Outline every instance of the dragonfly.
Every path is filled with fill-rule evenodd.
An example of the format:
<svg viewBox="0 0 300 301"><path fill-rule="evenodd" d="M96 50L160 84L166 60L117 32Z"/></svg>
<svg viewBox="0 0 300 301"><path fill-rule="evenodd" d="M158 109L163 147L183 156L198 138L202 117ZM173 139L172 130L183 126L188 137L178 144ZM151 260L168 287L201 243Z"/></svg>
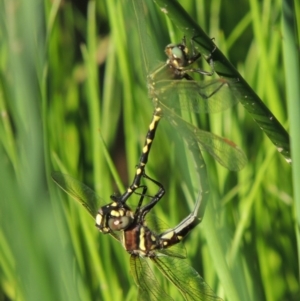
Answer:
<svg viewBox="0 0 300 301"><path fill-rule="evenodd" d="M142 192L136 209L132 210L127 204L121 203L114 200L110 203L97 210L96 206L99 200L98 196L91 188L67 175L57 172L52 172L52 178L56 184L73 198L85 207L91 216L96 222L96 226L101 233L108 234L118 240L130 255L130 269L134 279L138 286L138 300L146 301L173 300L164 290L157 280L148 262L152 262L169 281L175 285L185 300L193 300L222 301L204 281L198 273L185 260L185 249L176 245L196 226L201 222L201 218L197 217L198 210L201 204L201 197L198 198L193 211L176 226L160 233L150 228L147 215L164 195L165 191L163 185L147 176L143 171L143 177L151 181L158 186L158 190L156 194L152 196L147 204L143 205L144 199L146 195L147 186L141 184Z"/></svg>
<svg viewBox="0 0 300 301"><path fill-rule="evenodd" d="M205 76L212 76L214 73L213 53L216 48L212 49L211 53L207 59L212 71L206 71L193 66L202 55L197 52L192 39L190 40L191 48L190 52L187 45L185 36L180 43L168 44L165 48L165 53L168 59L153 70L153 66L156 65L155 58L152 52L154 43L150 38L150 34L146 27L147 14L148 10L144 6L143 1L131 1L135 14L140 41L142 61L147 75L147 84L149 97L151 98L155 109L160 108L161 110L160 114L166 117L173 127L176 123L176 128L182 135L187 144L195 140L199 143L201 149L209 153L215 160L228 169L234 171L239 171L246 165L247 159L243 151L233 142L228 139L220 137L209 132L202 130L181 118L178 111L181 110L186 110L197 113L214 113L223 111L238 103L240 95L235 87L235 80L230 81L220 78L206 81L194 80L192 74L199 74Z"/></svg>
<svg viewBox="0 0 300 301"><path fill-rule="evenodd" d="M207 176L204 161L197 143L190 143L188 146L193 158L200 179L199 186L199 196L191 213L172 229L164 231L148 218L148 214L162 198L165 194L165 190L162 184L146 175L145 169L161 114L160 108L156 108L151 120L138 166L132 183L123 194L118 196L114 195L109 197L113 201L97 210L100 199L91 188L67 175L57 172L52 172L52 178L57 185L85 208L96 222L96 226L101 233L111 235L114 239L118 240L130 255L130 261L131 273L139 289L138 300L173 300L161 287L148 263L150 260L159 269L166 278L176 286L186 300L198 300L221 301L193 268L185 260L186 255L185 250L179 243L201 222L208 194ZM151 197L149 202L143 205L147 190L147 186L141 184L142 178L152 181L158 188L157 193ZM125 203L133 193L137 193L137 189L143 189L135 211Z"/></svg>
<svg viewBox="0 0 300 301"><path fill-rule="evenodd" d="M215 70L207 71L190 66L199 59L201 55L195 51L192 42L192 53L189 54L184 37L182 42L177 44L170 44L166 46L165 51L168 57L167 61L161 66L147 76L149 95L153 102L156 109L160 108L163 114L172 125L180 123L177 127L180 131L184 133L184 138L188 144L192 136L199 144L201 149L209 153L222 165L230 170L239 171L245 166L247 159L244 153L235 143L231 141L200 129L187 122L178 115L176 110L181 109L195 112L212 113L220 112L238 103L238 97L234 93L234 83L221 78L203 82L194 80L190 73L196 73L208 76L212 75ZM211 67L213 67L212 51L210 58L208 58Z"/></svg>

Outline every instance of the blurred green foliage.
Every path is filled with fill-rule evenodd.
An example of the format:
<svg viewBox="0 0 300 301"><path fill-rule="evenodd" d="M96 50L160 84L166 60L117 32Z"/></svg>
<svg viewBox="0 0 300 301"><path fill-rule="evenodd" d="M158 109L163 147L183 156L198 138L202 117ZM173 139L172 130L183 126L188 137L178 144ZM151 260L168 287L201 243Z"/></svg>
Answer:
<svg viewBox="0 0 300 301"><path fill-rule="evenodd" d="M121 192L132 181L153 107L147 95L146 81L140 59L138 34L129 2L113 0L81 2L59 1L5 0L0 3L0 117L0 300L136 300L137 291L129 272L129 257L118 242L98 233L87 213L57 188L50 178L51 171L58 170L68 174L92 187L102 198L102 205L108 203L110 194ZM249 162L240 173L229 172L215 163L209 156L205 156L211 189L210 201L203 223L190 234L185 244L190 262L217 294L227 300L299 300L299 278L296 217L294 205L300 200L294 199L291 168L279 154L274 146L253 121L241 105L230 110L211 116L200 115L196 117L202 128L234 141L246 152ZM286 84L293 75L284 69L283 60L282 8L280 1L242 0L237 4L227 0L220 1L191 0L180 2L191 16L210 36L283 125L288 128ZM167 194L155 209L155 214L172 227L188 214L196 197L196 175L182 140L174 134L171 127L163 120L160 125L150 158L147 172L166 187ZM163 50L166 44L181 39L182 35L150 0L145 0L152 9L151 35L157 38L157 58L164 60ZM168 293L175 298L177 291L171 286ZM108 165L107 149L115 166ZM187 187L195 187L194 196ZM133 198L129 204L136 204L138 198Z"/></svg>

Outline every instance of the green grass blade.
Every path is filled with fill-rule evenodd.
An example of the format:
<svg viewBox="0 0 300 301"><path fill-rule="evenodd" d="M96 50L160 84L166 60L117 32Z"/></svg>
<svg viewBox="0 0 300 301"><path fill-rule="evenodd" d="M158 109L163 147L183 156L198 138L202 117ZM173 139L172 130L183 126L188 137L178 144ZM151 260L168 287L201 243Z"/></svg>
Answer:
<svg viewBox="0 0 300 301"><path fill-rule="evenodd" d="M295 7L293 1L283 1L283 18L282 25L284 38L283 43L284 57L286 77L288 108L290 119L290 130L292 139L291 144L293 164L293 180L296 221L296 225L300 225L300 168L300 144L299 135L300 121L299 117L300 107L300 92L299 88L300 76L299 66L300 62L298 44L299 46L299 38L297 38L296 23L300 21L299 18L297 19ZM298 261L300 258L300 236L299 227L295 226L298 243Z"/></svg>

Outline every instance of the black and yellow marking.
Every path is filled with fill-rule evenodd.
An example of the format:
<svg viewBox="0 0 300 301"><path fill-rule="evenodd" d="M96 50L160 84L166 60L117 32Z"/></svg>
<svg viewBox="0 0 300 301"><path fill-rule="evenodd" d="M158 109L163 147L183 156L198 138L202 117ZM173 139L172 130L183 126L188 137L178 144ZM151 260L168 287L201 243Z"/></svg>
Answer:
<svg viewBox="0 0 300 301"><path fill-rule="evenodd" d="M113 200L118 202L124 204L127 200L140 186L141 179L144 175L145 168L147 163L153 140L154 140L157 127L162 116L162 112L161 108L157 107L159 108L155 108L148 130L140 159L136 169L136 173L132 183L127 189L125 193L118 197L114 196L110 196Z"/></svg>
<svg viewBox="0 0 300 301"><path fill-rule="evenodd" d="M195 207L192 213L190 214L175 227L160 234L154 233L151 229L146 226L145 218L147 214L163 196L165 191L161 184L144 174L145 178L150 180L159 187L158 193L151 198L150 202L143 206L142 205L147 188L145 186L136 210L134 212L125 204L120 203L117 207L115 206L116 202L112 202L111 205L106 205L99 210L96 219L96 224L101 232L111 234L116 231L122 231L122 237L121 241L126 251L131 254L149 257L155 257L158 250L166 249L182 241L183 238L197 225L202 221L197 216L201 201L201 198L197 200Z"/></svg>

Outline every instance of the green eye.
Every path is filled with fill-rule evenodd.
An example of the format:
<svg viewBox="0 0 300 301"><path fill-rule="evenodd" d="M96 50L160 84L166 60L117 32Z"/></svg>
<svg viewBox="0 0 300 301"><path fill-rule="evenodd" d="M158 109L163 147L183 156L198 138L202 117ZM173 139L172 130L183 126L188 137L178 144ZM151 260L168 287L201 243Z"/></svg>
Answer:
<svg viewBox="0 0 300 301"><path fill-rule="evenodd" d="M109 228L113 231L118 231L123 230L128 227L131 223L132 222L132 218L129 216L121 216L123 217L111 218L109 219L108 224Z"/></svg>
<svg viewBox="0 0 300 301"><path fill-rule="evenodd" d="M174 56L178 58L182 58L183 56L182 50L178 47L174 47L172 50L173 57Z"/></svg>

